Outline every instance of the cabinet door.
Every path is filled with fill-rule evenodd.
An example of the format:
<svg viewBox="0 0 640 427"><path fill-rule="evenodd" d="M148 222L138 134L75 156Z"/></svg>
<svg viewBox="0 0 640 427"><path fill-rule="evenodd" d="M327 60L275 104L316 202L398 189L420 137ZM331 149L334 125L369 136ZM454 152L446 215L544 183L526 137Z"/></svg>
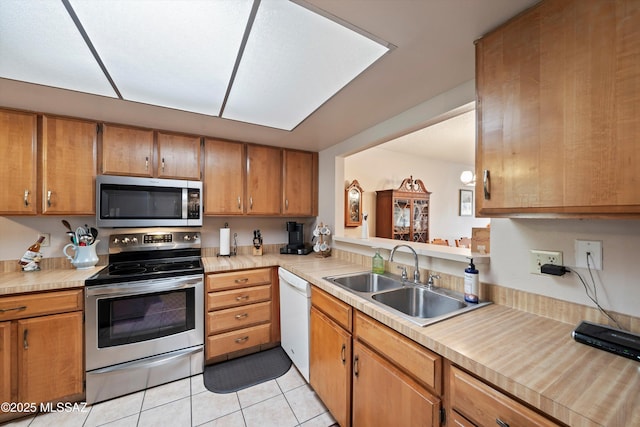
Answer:
<svg viewBox="0 0 640 427"><path fill-rule="evenodd" d="M105 124L102 127L102 174L149 177L153 176L153 130L148 130Z"/></svg>
<svg viewBox="0 0 640 427"><path fill-rule="evenodd" d="M283 215L302 216L310 216L316 214L317 188L317 157L314 153L288 150L283 150L283 164L284 168L283 172L284 192L282 211Z"/></svg>
<svg viewBox="0 0 640 427"><path fill-rule="evenodd" d="M432 395L413 380L390 363L356 340L354 344L353 389L353 426L415 426L434 427L440 425L440 411L441 403L440 399Z"/></svg>
<svg viewBox="0 0 640 427"><path fill-rule="evenodd" d="M0 402L12 402L11 395L11 322L0 322Z"/></svg>
<svg viewBox="0 0 640 427"><path fill-rule="evenodd" d="M189 136L157 132L157 139L158 159L157 176L161 178L201 180L200 167L200 137L194 136Z"/></svg>
<svg viewBox="0 0 640 427"><path fill-rule="evenodd" d="M0 194L0 214L4 215L37 214L36 203L37 173L36 163L37 133L37 120L35 114L0 110L0 182L2 182L3 190Z"/></svg>
<svg viewBox="0 0 640 427"><path fill-rule="evenodd" d="M282 196L282 171L281 148L252 145L247 145L247 214L266 215L279 215Z"/></svg>
<svg viewBox="0 0 640 427"><path fill-rule="evenodd" d="M479 214L496 216L517 213L559 214L640 213L640 186L635 184L640 158L637 136L640 132L640 118L636 112L640 93L637 59L640 55L640 44L631 41L640 38L640 26L630 23L639 12L627 10L624 2L571 0L563 2L544 2L481 39L477 45L476 79L478 100L478 122L476 207ZM483 173L489 171L488 197L484 196Z"/></svg>
<svg viewBox="0 0 640 427"><path fill-rule="evenodd" d="M18 402L43 402L83 393L83 348L82 311L18 320Z"/></svg>
<svg viewBox="0 0 640 427"><path fill-rule="evenodd" d="M205 139L204 146L204 214L212 215L223 214L242 214L244 209L245 166L245 153L244 144L210 139Z"/></svg>
<svg viewBox="0 0 640 427"><path fill-rule="evenodd" d="M91 215L95 214L95 180L97 165L96 157L97 145L97 124L92 122L43 116L42 121L42 213L55 215L66 214Z"/></svg>
<svg viewBox="0 0 640 427"><path fill-rule="evenodd" d="M351 335L322 313L312 305L310 317L310 384L341 427L347 427L351 425L350 407L351 385Z"/></svg>

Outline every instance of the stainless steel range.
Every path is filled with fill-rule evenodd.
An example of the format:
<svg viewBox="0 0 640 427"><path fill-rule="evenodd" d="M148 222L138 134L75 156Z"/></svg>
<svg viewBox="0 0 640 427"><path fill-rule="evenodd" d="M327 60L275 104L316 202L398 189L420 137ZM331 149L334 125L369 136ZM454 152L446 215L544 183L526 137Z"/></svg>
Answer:
<svg viewBox="0 0 640 427"><path fill-rule="evenodd" d="M85 335L86 357L86 403L94 403L203 372L204 322L204 270L201 260L201 241L199 232L176 232L154 231L152 232L111 235L109 243L109 265L85 281L86 314Z"/></svg>

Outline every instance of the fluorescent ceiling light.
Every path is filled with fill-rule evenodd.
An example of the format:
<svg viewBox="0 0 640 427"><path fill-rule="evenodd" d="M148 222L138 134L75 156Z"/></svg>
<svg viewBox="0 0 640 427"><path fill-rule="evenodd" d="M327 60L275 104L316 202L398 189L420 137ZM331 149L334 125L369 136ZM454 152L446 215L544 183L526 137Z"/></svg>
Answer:
<svg viewBox="0 0 640 427"><path fill-rule="evenodd" d="M0 0L0 77L8 78L231 119L290 131L390 49L386 45L311 10L286 0Z"/></svg>
<svg viewBox="0 0 640 427"><path fill-rule="evenodd" d="M63 5L60 1L43 1L1 0L0 9L0 77L112 97L116 95Z"/></svg>

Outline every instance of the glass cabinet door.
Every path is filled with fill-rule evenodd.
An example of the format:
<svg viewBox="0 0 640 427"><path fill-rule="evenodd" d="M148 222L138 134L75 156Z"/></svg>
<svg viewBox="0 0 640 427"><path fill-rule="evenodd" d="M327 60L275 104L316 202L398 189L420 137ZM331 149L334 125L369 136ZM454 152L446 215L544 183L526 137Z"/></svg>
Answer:
<svg viewBox="0 0 640 427"><path fill-rule="evenodd" d="M398 240L403 240L407 241L411 240L411 212L410 205L411 201L408 199L393 199L393 239Z"/></svg>
<svg viewBox="0 0 640 427"><path fill-rule="evenodd" d="M412 241L426 243L429 241L428 228L428 215L429 208L427 200L413 200L413 213L412 236Z"/></svg>

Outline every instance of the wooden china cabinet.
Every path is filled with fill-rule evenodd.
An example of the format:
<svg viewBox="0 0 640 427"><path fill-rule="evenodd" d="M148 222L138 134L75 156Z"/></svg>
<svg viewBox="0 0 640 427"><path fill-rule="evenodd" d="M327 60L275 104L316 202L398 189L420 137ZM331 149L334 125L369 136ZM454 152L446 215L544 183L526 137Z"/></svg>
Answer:
<svg viewBox="0 0 640 427"><path fill-rule="evenodd" d="M398 240L429 243L429 207L430 193L420 179L415 179L411 177L404 179L398 189L376 191L376 236Z"/></svg>

